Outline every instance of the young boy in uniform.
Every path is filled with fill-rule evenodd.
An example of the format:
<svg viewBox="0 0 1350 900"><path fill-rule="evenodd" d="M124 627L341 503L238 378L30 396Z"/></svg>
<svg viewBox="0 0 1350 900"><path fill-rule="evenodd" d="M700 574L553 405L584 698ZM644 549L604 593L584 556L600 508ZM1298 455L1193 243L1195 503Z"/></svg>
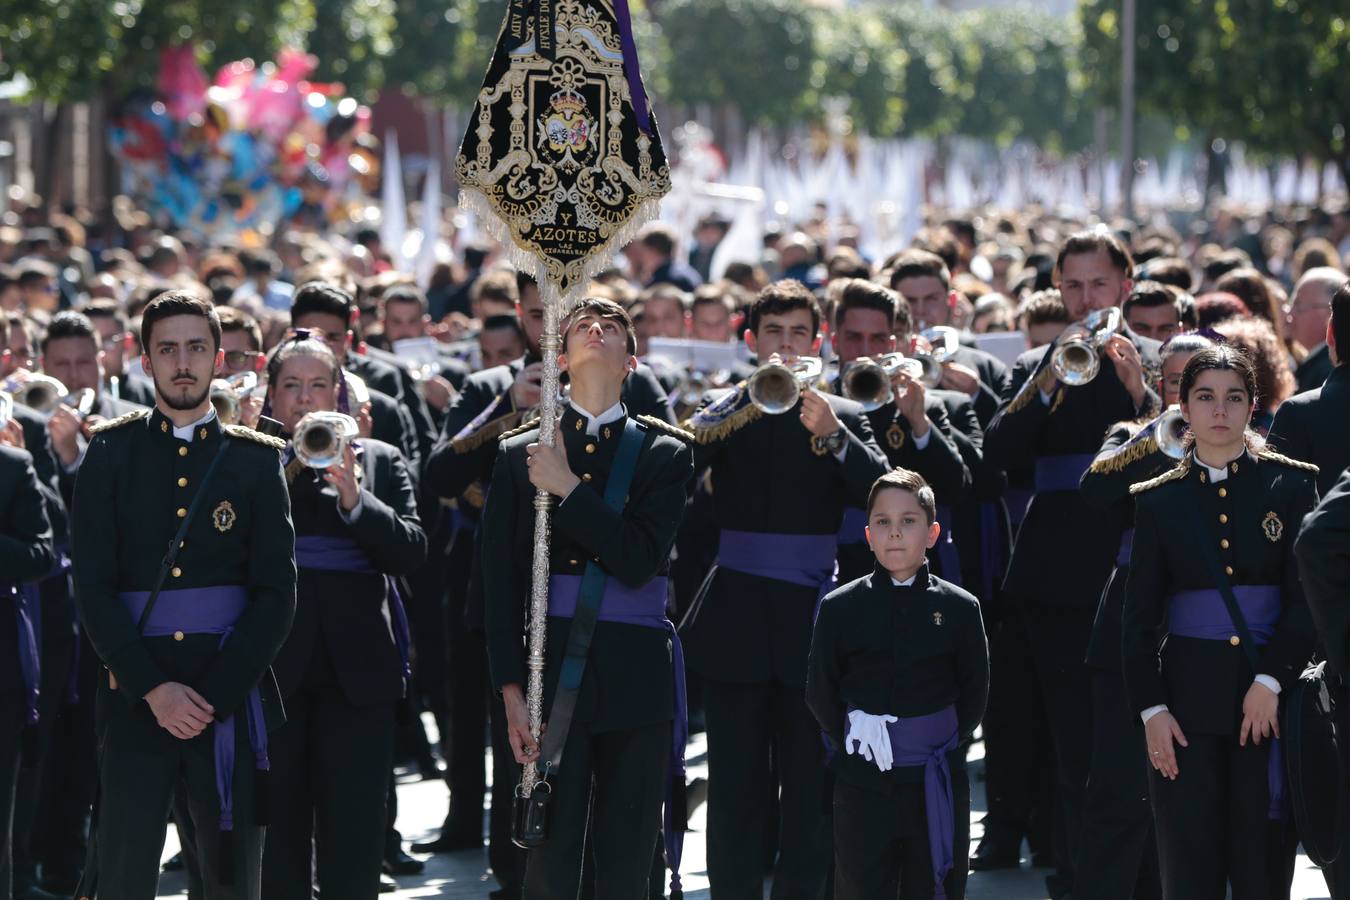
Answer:
<svg viewBox="0 0 1350 900"><path fill-rule="evenodd" d="M969 789L962 746L982 719L988 691L988 652L977 600L970 594L928 573L924 554L940 536L933 491L918 473L896 468L872 485L867 504L867 541L877 561L873 572L827 595L822 602L811 641L806 697L832 749L836 898L963 898L967 875L969 827Z"/></svg>

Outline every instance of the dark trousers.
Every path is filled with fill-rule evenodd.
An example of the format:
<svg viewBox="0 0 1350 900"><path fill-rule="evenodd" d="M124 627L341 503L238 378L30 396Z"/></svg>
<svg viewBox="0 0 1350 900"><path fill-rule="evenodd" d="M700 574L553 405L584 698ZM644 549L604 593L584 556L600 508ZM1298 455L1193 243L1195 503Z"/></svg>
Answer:
<svg viewBox="0 0 1350 900"><path fill-rule="evenodd" d="M569 730L560 768L550 779L554 789L548 842L527 854L524 891L526 900L576 900L580 886L588 836L594 868L594 897L598 900L638 900L646 896L660 821L670 753L671 727L670 721L628 730L594 733L586 723L573 722Z"/></svg>
<svg viewBox="0 0 1350 900"><path fill-rule="evenodd" d="M1089 671L1084 661L1093 620L1093 610L1046 608L1029 612L1026 619L1031 648L1043 697L1055 752L1055 799L1054 856L1059 881L1066 892L1072 892L1074 884L1074 862L1080 833L1091 759L1092 735L1092 695Z"/></svg>
<svg viewBox="0 0 1350 900"><path fill-rule="evenodd" d="M449 691L449 734L442 733L442 748L447 764L445 780L449 791L449 806L441 836L457 841L481 843L483 828L483 801L487 788L485 759L489 691L486 647L483 633L469 630L464 623L463 600L456 604L452 595L448 628L451 665Z"/></svg>
<svg viewBox="0 0 1350 900"><path fill-rule="evenodd" d="M196 840L195 855L201 866L205 900L259 900L264 829L256 825L253 802L254 772L246 722L241 717L236 723L236 763L233 780L232 884L221 885L219 816L212 728L188 741L179 740L158 725L147 703L130 705L122 695L114 693L104 684L99 687L100 735L100 795L97 828L98 900L149 900L156 895L167 819L175 790L183 791Z"/></svg>
<svg viewBox="0 0 1350 900"><path fill-rule="evenodd" d="M16 688L20 683L17 660L11 655L12 662L6 664L6 669L12 668L12 673L0 694L0 900L10 900L13 860L11 848L14 837L12 825L17 777L20 766L22 733L24 728L24 698Z"/></svg>
<svg viewBox="0 0 1350 900"><path fill-rule="evenodd" d="M272 763L270 817L263 868L263 896L272 900L293 900L311 897L315 872L324 900L371 900L378 892L386 826L386 798L394 741L394 704L390 702L361 707L351 705L334 684L305 685L285 700L288 721L272 733L269 751Z"/></svg>
<svg viewBox="0 0 1350 900"><path fill-rule="evenodd" d="M1168 900L1222 900L1230 884L1234 900L1287 900L1292 882L1297 837L1292 822L1271 821L1267 816L1269 799L1267 764L1270 742L1239 747L1236 737L1187 734L1189 747L1176 746L1179 774L1175 782L1150 771L1150 792L1155 821L1164 897Z"/></svg>
<svg viewBox="0 0 1350 900"><path fill-rule="evenodd" d="M1028 640L1022 611L1005 603L1005 609L989 633L991 678L988 704L982 727L985 750L985 775L988 812L983 821L986 841L1019 846L1024 837L1028 838L1033 852L1048 852L1052 846L1054 755L1043 698Z"/></svg>
<svg viewBox="0 0 1350 900"><path fill-rule="evenodd" d="M934 895L934 877L927 826L926 802L923 782L897 785L894 793L884 794L836 781L833 792L833 811L835 900L875 900L897 898L904 900L930 900ZM953 868L942 883L948 900L963 900L968 873L969 841L969 784L966 770L958 768L952 770L954 822Z"/></svg>
<svg viewBox="0 0 1350 900"><path fill-rule="evenodd" d="M1120 671L1092 670L1093 713L1092 757L1075 863L1074 900L1124 900L1154 898L1161 896L1148 786L1149 765L1141 720L1128 704Z"/></svg>
<svg viewBox="0 0 1350 900"><path fill-rule="evenodd" d="M494 697L491 707L490 733L493 756L493 779L489 820L489 863L494 875L506 897L517 899L521 894L524 879L525 853L511 841L511 819L514 794L520 780L520 766L516 764L507 738L504 707L500 697Z"/></svg>
<svg viewBox="0 0 1350 900"><path fill-rule="evenodd" d="M779 855L774 871L772 900L821 900L831 859L827 785L823 745L818 725L806 706L802 688L773 684L744 684L707 681L705 700L707 723L709 779L707 845L709 878L713 900L760 900L763 893L764 834L768 803L764 786L768 777L771 747L778 764L780 806Z"/></svg>

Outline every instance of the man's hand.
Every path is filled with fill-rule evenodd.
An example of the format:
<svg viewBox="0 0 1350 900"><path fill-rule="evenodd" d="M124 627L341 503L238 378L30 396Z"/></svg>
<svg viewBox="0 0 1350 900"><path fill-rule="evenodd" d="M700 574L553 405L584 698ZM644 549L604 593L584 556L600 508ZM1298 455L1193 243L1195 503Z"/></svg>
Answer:
<svg viewBox="0 0 1350 900"><path fill-rule="evenodd" d="M355 473L356 464L354 450L349 442L344 448L343 458L342 462L328 467L323 476L325 481L336 488L338 495L338 504L344 512L350 514L360 499L360 490Z"/></svg>
<svg viewBox="0 0 1350 900"><path fill-rule="evenodd" d="M21 426L17 420L11 420L2 428L0 428L0 445L3 445L18 449L26 449L24 434Z"/></svg>
<svg viewBox="0 0 1350 900"><path fill-rule="evenodd" d="M248 428L255 428L261 415L265 399L261 392L257 391L241 399L239 407L239 424Z"/></svg>
<svg viewBox="0 0 1350 900"><path fill-rule="evenodd" d="M165 682L150 691L144 698L152 710L159 725L181 740L187 740L200 735L213 720L214 707L189 686L174 682Z"/></svg>
<svg viewBox="0 0 1350 900"><path fill-rule="evenodd" d="M1138 350L1130 340L1121 334L1115 334L1108 339L1104 348L1104 354L1111 362L1121 383L1127 390L1137 409L1141 406L1146 395L1142 362Z"/></svg>
<svg viewBox="0 0 1350 900"><path fill-rule="evenodd" d="M539 744L530 733L527 708L521 687L516 683L503 686L502 693L505 709L508 738L514 758L518 764L525 765L537 762L540 754Z"/></svg>
<svg viewBox="0 0 1350 900"><path fill-rule="evenodd" d="M371 401L366 401L360 408L356 414L355 419L358 425L358 435L362 438L371 438L373 430L373 417L371 413Z"/></svg>
<svg viewBox="0 0 1350 900"><path fill-rule="evenodd" d="M538 406L540 401L543 372L542 362L535 362L524 367L517 375L511 389L512 400L516 409L528 409Z"/></svg>
<svg viewBox="0 0 1350 900"><path fill-rule="evenodd" d="M538 442L527 444L527 467L531 483L538 488L563 499L580 483L580 479L572 472L568 463L560 426L555 425L554 446L549 448Z"/></svg>
<svg viewBox="0 0 1350 900"><path fill-rule="evenodd" d="M821 438L829 437L843 427L833 408L819 392L809 387L802 390L801 405L801 419L803 424L813 436Z"/></svg>
<svg viewBox="0 0 1350 900"><path fill-rule="evenodd" d="M439 411L445 411L455 396L455 390L448 380L439 375L435 375L420 384L424 398L430 407Z"/></svg>
<svg viewBox="0 0 1350 900"><path fill-rule="evenodd" d="M79 417L65 405L58 405L48 420L48 429L54 449L64 467L68 468L74 465L79 456L77 437L81 432L82 423Z"/></svg>
<svg viewBox="0 0 1350 900"><path fill-rule="evenodd" d="M1260 745L1262 738L1279 737L1278 707L1279 701L1277 694L1261 683L1254 682L1244 697L1243 706L1243 717L1239 741L1240 745L1245 746L1249 734L1255 744Z"/></svg>
<svg viewBox="0 0 1350 900"><path fill-rule="evenodd" d="M926 387L922 382L913 378L911 372L902 367L896 370L892 376L891 383L897 409L909 424L912 436L917 439L921 439L928 433L930 426L926 413Z"/></svg>
<svg viewBox="0 0 1350 900"><path fill-rule="evenodd" d="M1165 778L1175 780L1179 773L1173 741L1184 747L1188 746L1188 742L1176 721L1168 711L1164 710L1155 714L1145 724L1146 740L1150 764Z"/></svg>
<svg viewBox="0 0 1350 900"><path fill-rule="evenodd" d="M942 378L939 386L944 389L963 393L973 398L978 394L980 387L979 375L973 370L960 364L952 362L943 362L942 367Z"/></svg>

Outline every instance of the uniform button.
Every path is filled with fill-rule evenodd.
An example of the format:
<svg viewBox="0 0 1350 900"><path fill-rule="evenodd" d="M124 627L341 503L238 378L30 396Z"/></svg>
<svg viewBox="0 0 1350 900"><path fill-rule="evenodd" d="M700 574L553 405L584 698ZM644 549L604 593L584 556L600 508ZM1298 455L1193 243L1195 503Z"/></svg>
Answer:
<svg viewBox="0 0 1350 900"><path fill-rule="evenodd" d="M180 477L177 481L178 487L183 488L187 486L187 479L184 477Z"/></svg>
<svg viewBox="0 0 1350 900"><path fill-rule="evenodd" d="M181 519L181 518L185 518L187 514L187 510L184 508L178 508L177 513L177 517Z"/></svg>
<svg viewBox="0 0 1350 900"><path fill-rule="evenodd" d="M1222 549L1229 549L1231 543L1227 539L1223 539L1219 542Z"/></svg>
<svg viewBox="0 0 1350 900"><path fill-rule="evenodd" d="M1240 645L1240 638L1236 635L1232 635L1229 640L1230 645L1235 646Z"/></svg>
<svg viewBox="0 0 1350 900"><path fill-rule="evenodd" d="M1219 498L1226 498L1227 494L1227 488L1221 487L1218 492Z"/></svg>
<svg viewBox="0 0 1350 900"><path fill-rule="evenodd" d="M172 576L176 578L181 577L182 573L182 569L178 567L174 567L171 571Z"/></svg>
<svg viewBox="0 0 1350 900"><path fill-rule="evenodd" d="M176 631L173 636L175 641L181 642L185 636L184 632L180 631Z"/></svg>
<svg viewBox="0 0 1350 900"><path fill-rule="evenodd" d="M169 427L167 421L161 421L161 431L167 434Z"/></svg>
<svg viewBox="0 0 1350 900"><path fill-rule="evenodd" d="M589 454L593 454L596 450L596 444L586 444L585 447L585 452Z"/></svg>
<svg viewBox="0 0 1350 900"><path fill-rule="evenodd" d="M1225 566L1225 574L1231 577L1234 572L1233 568L1230 566Z"/></svg>
<svg viewBox="0 0 1350 900"><path fill-rule="evenodd" d="M575 559L572 559L568 561L570 565L575 566L579 564L579 561Z"/></svg>
<svg viewBox="0 0 1350 900"><path fill-rule="evenodd" d="M184 457L188 455L188 448L185 446L180 446L178 452L180 457Z"/></svg>
<svg viewBox="0 0 1350 900"><path fill-rule="evenodd" d="M592 475L589 473L585 473L581 476L583 481L588 483L592 481Z"/></svg>
<svg viewBox="0 0 1350 900"><path fill-rule="evenodd" d="M1228 518L1226 514L1219 514L1219 520L1220 524L1227 524Z"/></svg>

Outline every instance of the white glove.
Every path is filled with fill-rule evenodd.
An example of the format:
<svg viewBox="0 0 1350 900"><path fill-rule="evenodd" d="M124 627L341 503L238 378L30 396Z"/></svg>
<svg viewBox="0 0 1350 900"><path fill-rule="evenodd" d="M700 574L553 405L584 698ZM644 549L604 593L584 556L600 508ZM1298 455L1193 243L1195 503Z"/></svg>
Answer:
<svg viewBox="0 0 1350 900"><path fill-rule="evenodd" d="M865 760L875 763L882 772L889 771L892 766L893 758L886 724L897 721L897 717L886 715L872 715L860 710L854 710L849 713L850 728L845 741L846 752L861 755ZM858 746L854 747L855 740Z"/></svg>

